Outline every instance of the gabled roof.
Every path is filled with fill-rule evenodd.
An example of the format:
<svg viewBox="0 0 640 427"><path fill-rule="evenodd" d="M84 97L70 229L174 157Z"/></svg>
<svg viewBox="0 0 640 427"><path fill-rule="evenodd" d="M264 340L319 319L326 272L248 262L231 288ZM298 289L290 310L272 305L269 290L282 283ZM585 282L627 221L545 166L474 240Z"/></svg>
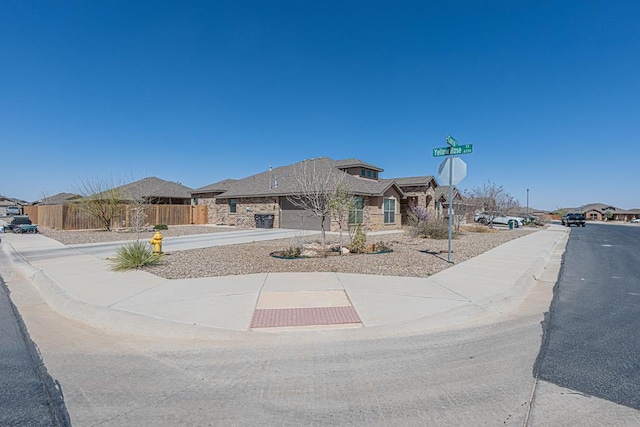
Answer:
<svg viewBox="0 0 640 427"><path fill-rule="evenodd" d="M62 192L64 193L59 193L52 196L48 196L38 201L34 202L34 204L50 205L56 205L60 204L80 198L81 196L77 194Z"/></svg>
<svg viewBox="0 0 640 427"><path fill-rule="evenodd" d="M176 182L166 181L156 177L148 177L119 187L118 189L122 190L126 198L136 199L141 198L162 198L185 199L190 199L191 195L192 189Z"/></svg>
<svg viewBox="0 0 640 427"><path fill-rule="evenodd" d="M352 159L345 161L336 161L326 157L303 160L291 165L278 167L238 180L229 183L229 189L220 195L221 198L259 197L278 196L285 196L295 194L297 189L297 184L293 178L295 171L304 168L311 168L321 175L326 176L332 174L338 175L345 173L340 170L347 164L353 164ZM402 191L395 182L386 180L381 181L360 178L349 174L344 174L344 179L355 195L381 195L391 187L395 186L398 192L403 195ZM210 190L206 192L214 192ZM201 192L201 189L196 192Z"/></svg>
<svg viewBox="0 0 640 427"><path fill-rule="evenodd" d="M193 190L192 193L203 193L216 192L221 193L228 190L238 180L232 179L224 179L226 180L219 181L215 183Z"/></svg>
<svg viewBox="0 0 640 427"><path fill-rule="evenodd" d="M20 199L7 197L5 196L0 195L0 202L4 205L6 204L7 206L14 205L24 205L29 204L25 201Z"/></svg>
<svg viewBox="0 0 640 427"><path fill-rule="evenodd" d="M384 169L378 167L354 158L349 159L339 160L335 161L335 167L342 169L350 168L355 167L363 167L383 173Z"/></svg>
<svg viewBox="0 0 640 427"><path fill-rule="evenodd" d="M436 188L435 192L435 196L436 200L444 201L448 201L449 199L450 191L450 187L448 186L444 186L444 185ZM462 196L458 189L454 186L453 187L452 191L453 197L454 199L458 198L462 198Z"/></svg>
<svg viewBox="0 0 640 427"><path fill-rule="evenodd" d="M612 210L616 211L619 210L619 209L610 205L601 203L590 203L592 204L583 205L581 209L576 209L579 211L586 212L594 210L601 212L605 211L606 210Z"/></svg>
<svg viewBox="0 0 640 427"><path fill-rule="evenodd" d="M437 182L433 176L416 176L414 177L407 177L388 179L386 180L393 180L397 183L399 187L414 186L427 186L431 183L435 184L434 187L438 186Z"/></svg>

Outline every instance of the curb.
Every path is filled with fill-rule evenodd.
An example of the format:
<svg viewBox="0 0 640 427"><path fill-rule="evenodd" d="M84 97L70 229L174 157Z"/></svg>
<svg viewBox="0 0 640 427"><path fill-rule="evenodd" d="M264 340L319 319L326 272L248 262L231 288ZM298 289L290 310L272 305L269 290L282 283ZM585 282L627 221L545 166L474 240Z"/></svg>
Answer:
<svg viewBox="0 0 640 427"><path fill-rule="evenodd" d="M183 323L147 315L130 312L115 308L109 308L93 304L77 299L66 292L66 290L43 271L31 265L10 245L1 245L3 251L8 257L15 269L32 284L49 307L59 314L70 319L83 323L95 328L115 333L144 336L201 339L222 339L227 340L240 338L244 332L226 330L221 328L205 327Z"/></svg>
<svg viewBox="0 0 640 427"><path fill-rule="evenodd" d="M101 306L77 299L71 295L59 284L43 271L31 265L10 244L6 243L0 246L16 270L29 280L49 307L64 317L110 332L131 335L193 339L239 340L247 337L247 333L256 331L239 331L180 322L110 307ZM544 274L552 259L561 247L560 258L564 250L569 235L566 230L551 243L515 281L514 285L503 291L490 295L483 299L435 314L358 329L359 333L373 332L385 327L397 327L407 330L420 331L461 327L500 313L515 310L522 302ZM287 332L303 333L316 332L315 330L292 330ZM436 284L439 273L431 277ZM557 273L551 279L555 282L557 278Z"/></svg>

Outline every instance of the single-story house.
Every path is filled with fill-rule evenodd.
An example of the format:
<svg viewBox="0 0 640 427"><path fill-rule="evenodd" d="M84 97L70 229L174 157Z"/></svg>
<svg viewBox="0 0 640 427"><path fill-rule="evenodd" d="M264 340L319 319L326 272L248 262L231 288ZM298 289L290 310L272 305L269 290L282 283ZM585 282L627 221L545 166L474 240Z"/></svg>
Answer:
<svg viewBox="0 0 640 427"><path fill-rule="evenodd" d="M584 205L580 208L570 209L572 211L580 212L584 213L587 219L592 220L600 221L605 220L612 219L615 212L620 209L613 206L601 203L592 203Z"/></svg>
<svg viewBox="0 0 640 427"><path fill-rule="evenodd" d="M6 208L10 206L24 206L28 204L26 201L19 199L11 198L0 195L0 215L4 216L5 214L6 216Z"/></svg>
<svg viewBox="0 0 640 427"><path fill-rule="evenodd" d="M81 198L81 196L76 194L64 192L63 193L59 193L52 196L46 196L41 199L37 201L33 202L33 205L58 205L68 203Z"/></svg>
<svg viewBox="0 0 640 427"><path fill-rule="evenodd" d="M612 215L612 220L617 221L629 221L640 218L640 208L633 208L635 209L623 210L616 210Z"/></svg>
<svg viewBox="0 0 640 427"><path fill-rule="evenodd" d="M452 209L455 216L456 214L456 205L463 202L463 197L459 190L455 186L450 190L450 186L440 186L436 188L435 199L435 213L437 218L448 218L449 214L448 210L450 205L449 199L452 194L453 205Z"/></svg>
<svg viewBox="0 0 640 427"><path fill-rule="evenodd" d="M156 177L148 177L146 178L132 182L116 188L122 192L122 196L126 201L133 202L137 201L145 203L154 204L181 205L191 205L191 193L193 189L176 182L166 181Z"/></svg>
<svg viewBox="0 0 640 427"><path fill-rule="evenodd" d="M320 218L292 202L291 198L300 193L302 170L306 175L321 177L340 176L356 200L356 206L349 215L349 223L361 224L368 230L384 230L401 228L409 203L416 203L434 211L435 190L437 183L433 177L425 177L381 179L382 168L367 163L357 159L334 160L326 157L305 160L291 165L274 168L239 180L228 179L192 191L193 203L208 205L208 223L231 225L243 228L256 227L256 215L272 215L273 228L320 230L322 226ZM325 230L336 230L339 224L327 220L324 225Z"/></svg>

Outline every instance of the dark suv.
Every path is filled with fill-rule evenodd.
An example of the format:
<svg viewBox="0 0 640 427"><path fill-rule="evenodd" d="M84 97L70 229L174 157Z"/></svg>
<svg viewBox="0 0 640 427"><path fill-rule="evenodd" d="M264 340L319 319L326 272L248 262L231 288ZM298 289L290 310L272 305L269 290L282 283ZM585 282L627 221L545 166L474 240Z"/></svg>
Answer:
<svg viewBox="0 0 640 427"><path fill-rule="evenodd" d="M561 222L562 220L562 225L570 227L572 225L580 226L585 227L586 222L586 218L584 213L571 212L567 214L562 217Z"/></svg>

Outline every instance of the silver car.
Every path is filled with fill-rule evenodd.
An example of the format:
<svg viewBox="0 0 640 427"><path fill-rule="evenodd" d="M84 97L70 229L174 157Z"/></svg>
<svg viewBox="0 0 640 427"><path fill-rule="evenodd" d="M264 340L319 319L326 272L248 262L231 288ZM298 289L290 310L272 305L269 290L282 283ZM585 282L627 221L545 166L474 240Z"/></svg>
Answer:
<svg viewBox="0 0 640 427"><path fill-rule="evenodd" d="M474 216L474 221L487 225L491 224L495 224L508 225L512 222L514 229L525 225L525 219L520 217L510 216L498 211L486 211L478 213Z"/></svg>

